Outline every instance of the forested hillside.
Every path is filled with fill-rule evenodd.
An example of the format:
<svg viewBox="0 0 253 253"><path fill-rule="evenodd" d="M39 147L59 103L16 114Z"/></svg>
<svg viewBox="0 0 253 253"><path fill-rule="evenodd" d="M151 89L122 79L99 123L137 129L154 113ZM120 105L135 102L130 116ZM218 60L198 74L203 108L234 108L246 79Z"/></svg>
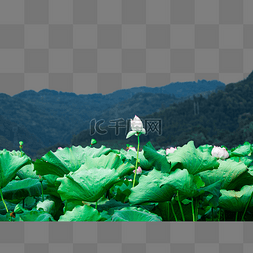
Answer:
<svg viewBox="0 0 253 253"><path fill-rule="evenodd" d="M157 132L150 132L145 136L141 136L141 141L144 143L150 140L155 146L181 146L185 144L190 140L194 140L195 146L206 144L217 145L224 145L229 148L234 147L247 141L253 144L253 71L246 79L237 83L233 83L226 85L225 90L221 90L211 94L206 98L202 96L196 96L192 99L188 99L182 102L173 104L169 107L141 118L143 122L149 118L153 118L160 119L162 123L162 135L158 136ZM73 145L88 144L91 138L95 138L101 145L108 140L119 139L126 143L137 142L133 137L127 140L125 131L121 131L119 135L115 137L115 129L104 128L109 132L105 135L96 134L91 137L88 130L82 132L78 135L74 136L72 140ZM133 109L132 118L136 114Z"/></svg>

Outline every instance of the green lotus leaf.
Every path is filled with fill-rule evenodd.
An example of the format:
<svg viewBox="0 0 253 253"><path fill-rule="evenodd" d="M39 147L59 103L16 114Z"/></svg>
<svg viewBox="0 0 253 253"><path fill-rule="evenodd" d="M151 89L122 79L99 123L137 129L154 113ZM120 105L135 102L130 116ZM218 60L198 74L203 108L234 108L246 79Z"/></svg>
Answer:
<svg viewBox="0 0 253 253"><path fill-rule="evenodd" d="M22 204L20 203L22 202L19 203L15 206L14 211L16 213L22 213L28 210L24 208L23 208ZM10 211L9 208L8 210Z"/></svg>
<svg viewBox="0 0 253 253"><path fill-rule="evenodd" d="M219 199L219 204L220 208L222 208L226 210L237 212L240 212L244 211L249 200L253 191L253 185L246 185L242 187L240 191L228 190L221 190L222 195ZM253 205L253 197L250 202L248 207L252 207Z"/></svg>
<svg viewBox="0 0 253 253"><path fill-rule="evenodd" d="M171 164L171 169L178 164L181 164L180 168L182 168L187 169L190 174L194 175L203 171L217 169L219 166L219 164L216 157L212 157L209 153L210 152L202 152L199 150L195 148L194 143L193 141L189 141L188 143L179 149L167 156L168 162L172 163Z"/></svg>
<svg viewBox="0 0 253 253"><path fill-rule="evenodd" d="M112 152L113 153L111 153L107 155L102 155L99 157L93 158L87 157L86 160L85 164L81 166L79 170L89 170L95 168L107 168L109 169L114 168L118 174L119 177L123 177L123 176L132 172L132 169L133 171L135 167L130 163L123 163L119 155Z"/></svg>
<svg viewBox="0 0 253 253"><path fill-rule="evenodd" d="M25 155L21 157L8 151L4 149L0 154L0 189L5 187L15 176L18 171L19 170L24 166L32 163L31 159L27 156Z"/></svg>
<svg viewBox="0 0 253 253"><path fill-rule="evenodd" d="M2 215L0 213L0 222L3 221L9 222L10 215L10 211L8 214ZM16 217L14 218L11 217L11 221L20 222L24 221L19 217L21 216L16 215Z"/></svg>
<svg viewBox="0 0 253 253"><path fill-rule="evenodd" d="M47 199L43 201L44 202L40 201L38 202L36 207L38 211L41 207L41 209L48 213L52 214L54 213L55 203L54 201Z"/></svg>
<svg viewBox="0 0 253 253"><path fill-rule="evenodd" d="M162 149L160 149L156 152L159 154L166 156L166 150Z"/></svg>
<svg viewBox="0 0 253 253"><path fill-rule="evenodd" d="M8 200L17 199L23 199L27 197L28 196L40 196L42 193L41 189L41 185L40 181L37 179L25 179L21 180L14 180L12 181L6 186L2 189L3 197L3 198ZM43 185L43 189L46 189L47 185L46 182L43 182L42 185Z"/></svg>
<svg viewBox="0 0 253 253"><path fill-rule="evenodd" d="M169 173L171 169L171 167L168 161L167 160L166 156L163 155L158 153L149 141L143 148L145 158L149 161L152 166L155 166L155 169L160 171L164 173Z"/></svg>
<svg viewBox="0 0 253 253"><path fill-rule="evenodd" d="M117 183L116 183L111 187L110 192L114 195L114 199L118 201L124 202L126 197L130 196L131 190L132 185L127 183L130 181L121 181Z"/></svg>
<svg viewBox="0 0 253 253"><path fill-rule="evenodd" d="M206 144L204 145L202 145L197 148L199 150L202 152L208 152L211 156L211 154L213 147L212 145Z"/></svg>
<svg viewBox="0 0 253 253"><path fill-rule="evenodd" d="M63 221L81 222L82 221L99 221L102 217L96 209L90 206L85 205L83 206L76 206L72 211L68 211L63 215L61 215L58 221L60 222Z"/></svg>
<svg viewBox="0 0 253 253"><path fill-rule="evenodd" d="M34 169L37 175L41 175L52 174L57 176L62 177L70 172L77 171L85 162L87 157L99 157L102 155L107 155L112 150L102 145L99 149L92 147L92 148L88 146L84 148L79 145L78 147L73 146L70 148L66 147L63 149L59 149L55 152L50 151L41 158L36 160L34 164Z"/></svg>
<svg viewBox="0 0 253 253"><path fill-rule="evenodd" d="M111 199L105 203L97 206L97 210L100 212L104 211L108 211L109 213L109 210L118 209L120 209L125 207L129 207L129 203L123 203L112 198L113 199ZM95 204L91 204L91 206L95 208ZM112 214L114 212L113 210ZM111 214L110 212L109 214Z"/></svg>
<svg viewBox="0 0 253 253"><path fill-rule="evenodd" d="M72 211L74 207L80 205L80 206L84 205L83 201L79 200L72 200L70 199L65 201L65 205L63 209L64 214L66 211Z"/></svg>
<svg viewBox="0 0 253 253"><path fill-rule="evenodd" d="M16 216L19 216L22 221L40 222L44 222L55 221L52 215L42 210L30 210L32 211L27 211L21 214L16 214Z"/></svg>
<svg viewBox="0 0 253 253"><path fill-rule="evenodd" d="M44 175L43 178L47 183L47 187L44 191L44 194L49 194L58 198L60 198L60 196L58 192L57 191L60 184L56 179L58 178L58 176L50 174L46 175Z"/></svg>
<svg viewBox="0 0 253 253"><path fill-rule="evenodd" d="M129 202L134 205L147 202L161 202L171 200L172 197L175 192L175 186L171 184L165 185L162 187L160 187L160 184L164 176L164 175L169 176L171 174L163 173L160 171L153 169L155 170L150 171L147 176L143 175L140 176L139 183L138 185L131 189L131 193L129 196Z"/></svg>
<svg viewBox="0 0 253 253"><path fill-rule="evenodd" d="M144 209L135 207L125 207L120 210L116 210L112 216L111 219L113 222L161 222L162 220L162 218L157 215L150 212Z"/></svg>
<svg viewBox="0 0 253 253"><path fill-rule="evenodd" d="M211 184L220 180L222 180L221 190L222 189L227 189L227 188L231 183L232 182L242 174L247 171L247 167L244 163L240 163L227 159L229 160L221 161L220 159L218 169L200 172L199 175L202 179L205 182L206 186Z"/></svg>
<svg viewBox="0 0 253 253"><path fill-rule="evenodd" d="M123 149L122 148L120 152L121 154L121 159L124 160L133 161L132 158L134 158L135 159L133 163L135 166L137 157L137 152L131 149L130 149L127 151ZM142 169L146 170L150 170L153 166L145 157L144 155L144 151L142 150L143 151L139 151L138 159L139 161L139 165Z"/></svg>
<svg viewBox="0 0 253 253"><path fill-rule="evenodd" d="M247 171L243 173L230 183L226 188L226 190L233 190L238 191L245 185L253 185L253 171Z"/></svg>
<svg viewBox="0 0 253 253"><path fill-rule="evenodd" d="M226 161L231 160L238 162L242 162L247 166L249 166L252 162L252 158L244 157L234 156L232 157L231 157L227 159L226 160Z"/></svg>
<svg viewBox="0 0 253 253"><path fill-rule="evenodd" d="M28 178L39 179L39 177L34 170L34 164L32 163L33 164L29 164L22 167L16 174L20 179L26 179Z"/></svg>
<svg viewBox="0 0 253 253"><path fill-rule="evenodd" d="M89 202L94 202L101 198L104 193L109 189L110 189L113 184L120 181L119 176L115 169L94 168L89 170L80 169L75 172L71 172L63 177L57 179L61 184L58 189L58 193L60 194L62 201L70 199L83 200Z"/></svg>
<svg viewBox="0 0 253 253"><path fill-rule="evenodd" d="M111 215L109 215L107 211L103 211L100 213L101 217L100 221L111 221Z"/></svg>
<svg viewBox="0 0 253 253"><path fill-rule="evenodd" d="M242 157L246 156L253 151L252 145L248 142L246 142L242 145L240 145L231 152L230 156L237 156Z"/></svg>
<svg viewBox="0 0 253 253"><path fill-rule="evenodd" d="M9 212L14 210L16 205L16 204L10 202L6 200L4 200L5 203L7 207ZM6 215L6 209L4 204L3 201L0 201L0 214L4 215L5 213Z"/></svg>
<svg viewBox="0 0 253 253"><path fill-rule="evenodd" d="M198 190L200 193L204 193L205 197L207 195L212 195L209 200L209 197L207 203L211 206L215 208L217 208L219 204L219 198L221 195L221 191L220 193L221 188L222 180L220 180L218 181L213 183Z"/></svg>
<svg viewBox="0 0 253 253"><path fill-rule="evenodd" d="M180 194L183 199L187 197L196 197L200 195L201 191L199 191L200 188L205 186L205 184L198 175L195 175L189 174L188 170L184 169L183 170L177 169L175 171L171 172L168 176L164 176L161 180L160 184L158 185L161 187L168 186L172 187Z"/></svg>

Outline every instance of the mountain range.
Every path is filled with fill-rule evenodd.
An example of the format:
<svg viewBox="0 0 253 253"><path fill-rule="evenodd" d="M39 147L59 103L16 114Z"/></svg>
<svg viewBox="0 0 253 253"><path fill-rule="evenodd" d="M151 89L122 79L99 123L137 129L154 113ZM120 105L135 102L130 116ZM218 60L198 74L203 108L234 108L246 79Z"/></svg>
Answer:
<svg viewBox="0 0 253 253"><path fill-rule="evenodd" d="M140 150L149 140L156 149L171 147L183 146L191 140L193 141L196 148L202 145L208 145L225 147L231 149L247 142L253 144L253 71L248 77L241 81L227 84L224 90L220 90L211 93L207 96L199 95L195 95L191 98L172 104L166 108L162 108L156 112L140 117L146 129L146 134L140 136ZM98 141L93 147L98 147L103 144L108 147L115 149L125 148L127 144L131 144L137 147L137 138L134 136L128 139L126 137L128 131L119 131L115 139L116 132L115 128L108 127L102 128L103 132L107 132L106 136L96 132L92 137ZM89 130L84 130L73 137L71 144L75 146L77 145L86 146L90 144L90 135ZM158 127L153 131L147 123L147 119L152 122L154 118ZM133 109L132 119L137 109ZM51 147L53 151L58 147ZM147 93L142 95L146 97Z"/></svg>
<svg viewBox="0 0 253 253"><path fill-rule="evenodd" d="M78 95L74 93L64 92L47 89L36 92L32 90L27 90L13 96L12 97L4 93L0 93L0 141L0 149L14 150L19 150L19 146L18 142L22 140L24 142L23 147L24 152L31 157L35 156L37 151L57 144L70 145L73 136L90 127L90 123L92 119L103 119L106 125L110 120L121 118L125 119L132 118L136 114L143 116L156 112L168 107L174 103L178 103L190 98L197 94L201 94L206 97L213 92L225 89L225 84L219 81L214 80L210 81L203 80L196 82L172 83L162 87L137 87L129 89L122 89L106 95L98 94Z"/></svg>

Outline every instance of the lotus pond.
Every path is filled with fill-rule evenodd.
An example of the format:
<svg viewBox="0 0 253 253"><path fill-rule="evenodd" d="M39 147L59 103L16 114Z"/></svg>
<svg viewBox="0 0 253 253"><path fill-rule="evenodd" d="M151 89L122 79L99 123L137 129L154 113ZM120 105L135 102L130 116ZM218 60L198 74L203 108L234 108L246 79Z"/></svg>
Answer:
<svg viewBox="0 0 253 253"><path fill-rule="evenodd" d="M22 151L9 151L5 149L0 151L0 191L1 195L0 210L0 221L16 222L21 221L50 221L54 222L67 221L97 221L101 222L132 221L154 222L173 221L253 221L253 172L252 155L253 145L247 142L230 150L226 149L228 154L225 158L218 158L212 153L214 146L208 144L195 148L193 140L169 153L164 149L156 150L149 141L138 154L133 148L117 150L102 146L100 148L76 146L60 148L54 152L50 151L39 159L34 161ZM133 172L138 167L137 173Z"/></svg>

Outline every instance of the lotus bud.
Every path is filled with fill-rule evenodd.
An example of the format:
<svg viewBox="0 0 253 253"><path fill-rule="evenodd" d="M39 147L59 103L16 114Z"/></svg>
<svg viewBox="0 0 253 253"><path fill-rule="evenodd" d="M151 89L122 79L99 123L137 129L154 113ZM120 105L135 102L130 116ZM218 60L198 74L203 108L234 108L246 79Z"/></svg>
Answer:
<svg viewBox="0 0 253 253"><path fill-rule="evenodd" d="M214 146L214 148L213 148L211 153L212 155L213 156L218 158L225 159L229 157L229 155L226 149L224 148L226 147L221 148L221 147Z"/></svg>

